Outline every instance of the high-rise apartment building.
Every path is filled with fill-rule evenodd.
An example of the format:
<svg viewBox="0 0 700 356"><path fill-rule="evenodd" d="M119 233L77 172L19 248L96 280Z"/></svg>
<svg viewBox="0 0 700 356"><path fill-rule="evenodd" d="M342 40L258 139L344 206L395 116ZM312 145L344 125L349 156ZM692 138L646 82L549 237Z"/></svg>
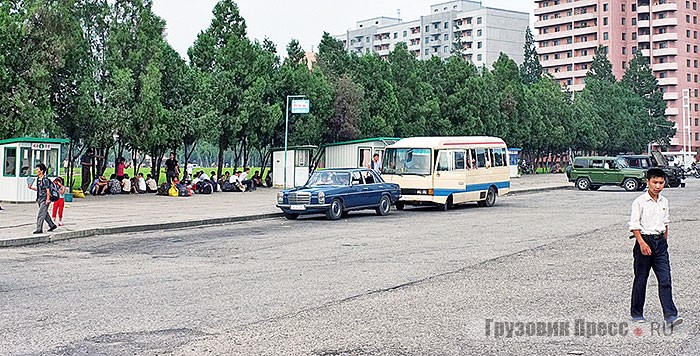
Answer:
<svg viewBox="0 0 700 356"><path fill-rule="evenodd" d="M638 50L648 58L654 74L657 78L667 104L666 116L674 123L678 133L671 141L672 151L681 151L686 143L694 151L700 150L700 101L699 92L700 88L699 47L698 0L535 0L535 38L542 67L562 84L575 91L582 90L587 72L592 62L596 48L600 45L606 46L608 57L612 64L614 74L618 79L622 78L629 62Z"/></svg>
<svg viewBox="0 0 700 356"><path fill-rule="evenodd" d="M430 13L417 20L405 22L397 18L379 17L357 22L356 29L348 30L346 34L335 36L335 38L343 42L349 52L360 54L374 51L385 59L398 43L402 42L420 59L427 59L434 56L446 58L452 55L455 49L459 49L466 59L472 61L476 66L490 65L497 59L502 51L518 63L522 63L525 30L529 24L529 14L520 12L485 7L478 1L458 0L432 5Z"/></svg>

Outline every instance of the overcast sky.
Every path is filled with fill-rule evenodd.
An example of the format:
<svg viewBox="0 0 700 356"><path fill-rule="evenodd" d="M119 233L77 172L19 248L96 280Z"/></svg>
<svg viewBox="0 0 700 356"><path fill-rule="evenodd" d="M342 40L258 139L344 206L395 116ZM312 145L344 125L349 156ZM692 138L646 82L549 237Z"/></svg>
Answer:
<svg viewBox="0 0 700 356"><path fill-rule="evenodd" d="M354 28L356 21L381 16L397 17L397 9L401 9L401 18L405 21L415 20L430 13L430 5L447 1L445 0L360 0L347 1L325 0L297 0L293 1L277 0L236 0L247 25L249 38L263 39L268 36L277 46L279 52L284 54L286 45L294 38L300 41L301 46L306 50L316 49L324 31L334 34L343 34L346 30ZM154 0L154 11L167 22L167 40L185 59L187 50L193 43L198 33L210 25L213 9L218 0ZM484 6L514 10L530 13L532 23L532 14L535 6L532 0L482 0Z"/></svg>

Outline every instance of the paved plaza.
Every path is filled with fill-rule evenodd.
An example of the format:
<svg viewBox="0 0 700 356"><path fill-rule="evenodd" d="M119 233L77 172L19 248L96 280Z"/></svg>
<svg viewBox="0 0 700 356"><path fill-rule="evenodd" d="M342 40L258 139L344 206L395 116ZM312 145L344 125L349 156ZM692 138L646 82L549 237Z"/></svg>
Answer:
<svg viewBox="0 0 700 356"><path fill-rule="evenodd" d="M669 189L664 193L671 200L672 218L670 248L676 304L687 321L675 330L660 329L662 319L654 278L650 279L645 313L650 322L641 326L628 323L632 254L626 223L631 203L637 194L606 186L596 193L565 189L523 193L501 198L494 208L479 208L474 204L444 212L429 208L411 208L379 218L372 212L356 212L335 223L322 217L305 217L293 222L278 217L206 227L97 236L0 250L0 290L4 303L0 354L17 355L566 355L697 355L700 350L700 331L697 325L700 307L695 285L700 271L696 262L700 247L694 242L700 225L696 201L700 193L700 181L692 180L685 189ZM506 326L569 323L568 333L517 335L506 333ZM622 324L628 332L620 334Z"/></svg>

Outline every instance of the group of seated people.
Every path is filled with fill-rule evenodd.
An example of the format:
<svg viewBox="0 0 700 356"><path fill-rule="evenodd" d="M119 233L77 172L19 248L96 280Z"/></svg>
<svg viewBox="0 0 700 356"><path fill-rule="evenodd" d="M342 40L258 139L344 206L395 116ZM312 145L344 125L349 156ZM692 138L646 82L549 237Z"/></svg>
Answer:
<svg viewBox="0 0 700 356"><path fill-rule="evenodd" d="M102 176L95 179L89 187L90 194L99 196L104 195L129 194L138 194L155 193L158 189L158 184L149 173L145 179L143 173L139 173L137 177L131 178L126 174L120 179L116 174L112 174L109 180Z"/></svg>
<svg viewBox="0 0 700 356"><path fill-rule="evenodd" d="M236 171L232 176L228 171L218 180L215 172L211 172L211 175L207 175L204 171L200 171L194 174L192 179L186 178L181 181L166 182L162 185L183 185L195 193L205 193L207 194L218 191L229 192L248 192L256 190L259 187L272 187L272 172L269 171L264 181L258 170L250 177L250 168L247 168L242 171ZM95 179L89 187L90 194L97 195L136 194L157 193L159 189L159 185L150 173L144 178L143 173L139 173L136 177L130 178L126 173L122 178L113 173L108 180L103 175Z"/></svg>

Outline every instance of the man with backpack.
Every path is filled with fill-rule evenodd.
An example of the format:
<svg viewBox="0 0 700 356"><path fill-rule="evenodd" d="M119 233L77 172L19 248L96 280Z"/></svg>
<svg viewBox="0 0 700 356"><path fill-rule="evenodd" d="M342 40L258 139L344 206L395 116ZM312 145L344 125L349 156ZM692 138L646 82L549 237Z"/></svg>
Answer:
<svg viewBox="0 0 700 356"><path fill-rule="evenodd" d="M43 224L45 220L49 226L49 232L53 231L58 227L52 220L49 214L48 209L52 201L54 195L58 200L57 188L53 184L46 176L46 166L42 163L36 165L35 171L38 178L36 186L34 188L31 184L27 184L29 189L37 191L37 201L39 208L37 219L37 223L36 230L32 233L37 234L43 234Z"/></svg>

